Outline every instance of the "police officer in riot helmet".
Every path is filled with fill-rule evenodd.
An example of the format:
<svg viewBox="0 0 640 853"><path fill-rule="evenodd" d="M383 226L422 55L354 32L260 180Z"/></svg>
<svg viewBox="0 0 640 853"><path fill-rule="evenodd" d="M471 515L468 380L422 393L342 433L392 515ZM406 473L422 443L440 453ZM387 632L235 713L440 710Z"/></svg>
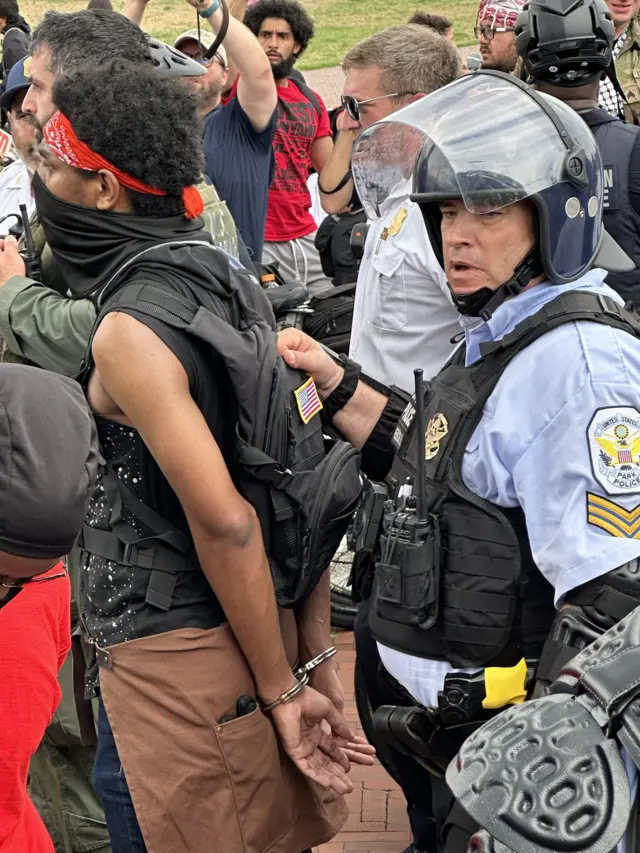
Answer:
<svg viewBox="0 0 640 853"><path fill-rule="evenodd" d="M530 0L516 22L516 47L524 62L526 74L537 90L561 99L580 114L592 131L599 145L604 165L604 224L610 234L635 262L635 269L626 273L609 275L606 282L626 300L639 307L640 261L640 128L626 124L598 106L599 87L606 69L611 66L615 29L611 13L603 0Z"/></svg>
<svg viewBox="0 0 640 853"><path fill-rule="evenodd" d="M375 571L370 622L385 667L417 701L414 708L381 708L376 713L377 732L401 750L414 754L432 773L440 853L464 853L480 822L498 821L512 803L511 825L527 826L538 818L537 791L560 767L530 768L525 751L509 754L507 732L488 756L477 738L460 776L451 779L462 809L442 776L467 737L505 708L518 705L554 681L566 660L640 604L640 540L635 537L640 486L640 320L604 282L607 271L626 272L633 264L602 228L603 162L592 134L572 108L499 71L476 71L379 122L361 135L353 154L353 176L369 217L375 217L390 188L413 172L413 198L421 207L434 251L442 262L461 322L463 343L440 373L424 388L417 373L415 398L373 382L351 361L334 362L317 344L293 329L281 334L280 347L288 364L310 371L324 400L325 417L361 450L366 474L397 484L385 494L371 487L356 525L360 543L375 541ZM543 822L531 835L546 842L522 850L554 851L555 828ZM504 776L475 797L474 769L481 782L493 767ZM574 802L598 801L598 789L575 786ZM529 773L520 798L511 782ZM574 805L564 790L554 805ZM577 815L574 829L587 834ZM580 768L588 780L593 766Z"/></svg>

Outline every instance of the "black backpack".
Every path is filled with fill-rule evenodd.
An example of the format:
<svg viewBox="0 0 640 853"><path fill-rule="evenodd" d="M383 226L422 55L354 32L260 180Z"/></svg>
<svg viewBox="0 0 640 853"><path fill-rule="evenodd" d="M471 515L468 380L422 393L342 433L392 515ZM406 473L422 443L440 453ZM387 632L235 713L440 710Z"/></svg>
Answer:
<svg viewBox="0 0 640 853"><path fill-rule="evenodd" d="M232 269L225 254L211 246L211 260L206 264L224 291L224 297L212 294L217 305L215 311L177 295L165 281L153 279L153 275L123 285L100 305L100 313L93 332L107 313L128 308L182 330L212 348L224 360L237 403L236 446L240 491L258 512L278 603L289 608L307 597L329 565L350 521L361 489L359 450L340 440L326 449L315 386L310 378L288 367L276 351L277 341L274 317L265 295L254 277L245 270ZM162 572L175 575L181 564L193 564L192 543L136 497L121 480L117 480L117 507L111 509L111 535L132 547L142 540L120 517L123 504L155 535L144 540L144 557L137 565L156 574L157 587L162 586ZM171 595L156 595L151 600L148 592L147 601L167 610ZM92 530L84 528L82 547L91 552ZM114 471L105 472L113 490ZM149 555L149 544L154 546L158 558ZM167 545L177 558L172 562Z"/></svg>
<svg viewBox="0 0 640 853"><path fill-rule="evenodd" d="M306 333L325 346L338 354L348 355L352 328L356 283L352 282L324 291L311 299L310 306L313 312L304 317L303 328Z"/></svg>

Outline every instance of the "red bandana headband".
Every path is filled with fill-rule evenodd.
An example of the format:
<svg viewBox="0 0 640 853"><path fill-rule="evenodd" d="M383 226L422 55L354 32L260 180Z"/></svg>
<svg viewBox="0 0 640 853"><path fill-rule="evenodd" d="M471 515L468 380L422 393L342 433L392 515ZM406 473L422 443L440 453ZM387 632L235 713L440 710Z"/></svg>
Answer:
<svg viewBox="0 0 640 853"><path fill-rule="evenodd" d="M121 186L140 193L166 197L167 191L152 187L121 171L107 160L95 152L84 142L77 137L70 122L61 112L57 111L44 127L43 132L44 139L54 155L64 163L86 171L97 171L103 168L113 173ZM183 189L182 196L186 218L195 219L203 213L204 205L198 189L193 185Z"/></svg>
<svg viewBox="0 0 640 853"><path fill-rule="evenodd" d="M519 14L523 9L526 0L482 0L479 10L477 22L489 20L492 27L506 27L511 28L515 27L516 21Z"/></svg>

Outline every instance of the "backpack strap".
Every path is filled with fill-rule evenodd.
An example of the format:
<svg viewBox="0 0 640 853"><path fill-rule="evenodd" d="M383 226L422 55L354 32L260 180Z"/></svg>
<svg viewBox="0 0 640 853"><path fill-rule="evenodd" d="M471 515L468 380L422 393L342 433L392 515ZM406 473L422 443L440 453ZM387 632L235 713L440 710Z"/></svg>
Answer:
<svg viewBox="0 0 640 853"><path fill-rule="evenodd" d="M313 106L320 121L322 115L322 109L320 101L315 92L305 83L293 78L289 78L305 97Z"/></svg>
<svg viewBox="0 0 640 853"><path fill-rule="evenodd" d="M482 358L504 351L514 349L511 358L543 334L569 322L580 321L590 321L605 324L640 337L640 317L633 312L628 310L610 297L600 294L578 291L570 291L560 295L543 306L539 311L523 320L508 334L499 340L480 344L480 350Z"/></svg>
<svg viewBox="0 0 640 853"><path fill-rule="evenodd" d="M358 282L350 282L343 285L335 286L331 289L323 292L312 298L315 304L337 296L349 294L354 292Z"/></svg>
<svg viewBox="0 0 640 853"><path fill-rule="evenodd" d="M107 465L102 470L102 482L108 505L111 509L109 524L111 530L104 530L84 524L80 536L79 545L89 553L117 563L144 569L150 572L145 602L156 608L165 611L170 608L178 572L196 571L198 563L190 538L169 523L136 496L116 474L111 466ZM132 525L122 517L125 506L138 521L151 531L151 535L141 537Z"/></svg>
<svg viewBox="0 0 640 853"><path fill-rule="evenodd" d="M610 64L604 73L613 86L616 92L623 102L623 109L626 122L635 126L639 126L640 122L636 113L629 103L627 98L619 82L615 67L615 62L613 58Z"/></svg>

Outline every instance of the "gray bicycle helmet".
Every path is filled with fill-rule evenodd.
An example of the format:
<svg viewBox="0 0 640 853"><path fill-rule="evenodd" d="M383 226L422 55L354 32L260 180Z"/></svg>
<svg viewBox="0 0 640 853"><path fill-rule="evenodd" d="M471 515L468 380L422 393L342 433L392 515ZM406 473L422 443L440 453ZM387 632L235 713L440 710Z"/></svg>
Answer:
<svg viewBox="0 0 640 853"><path fill-rule="evenodd" d="M173 47L148 35L149 52L158 72L167 76L178 77L193 77L205 75L206 69L200 63Z"/></svg>

